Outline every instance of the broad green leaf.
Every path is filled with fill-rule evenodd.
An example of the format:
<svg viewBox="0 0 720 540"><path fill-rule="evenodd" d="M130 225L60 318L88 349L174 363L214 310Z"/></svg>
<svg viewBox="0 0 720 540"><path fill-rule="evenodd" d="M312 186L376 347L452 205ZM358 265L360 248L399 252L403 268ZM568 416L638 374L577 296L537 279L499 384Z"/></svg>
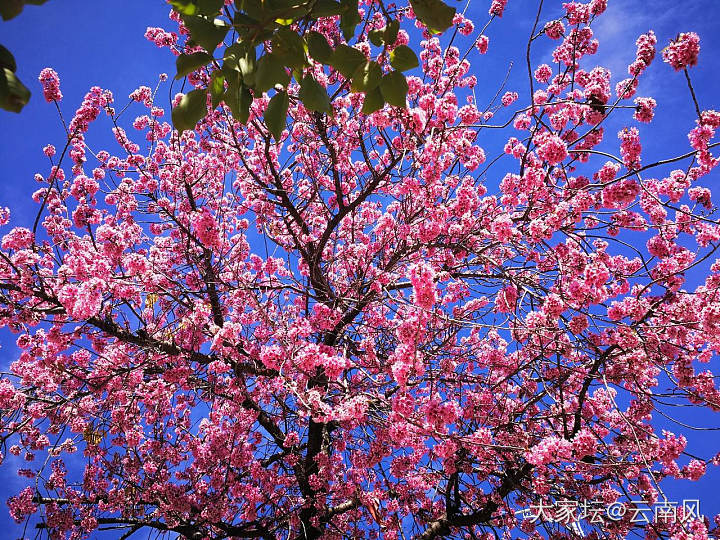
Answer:
<svg viewBox="0 0 720 540"><path fill-rule="evenodd" d="M219 105L223 98L225 87L225 77L222 71L215 71L212 75L211 81L209 85L210 94L211 94L212 104L213 110Z"/></svg>
<svg viewBox="0 0 720 540"><path fill-rule="evenodd" d="M405 108L407 107L407 95L409 87L404 75L398 71L392 71L384 76L380 84L380 90L385 101L390 104L398 107Z"/></svg>
<svg viewBox="0 0 720 540"><path fill-rule="evenodd" d="M361 112L364 114L370 114L378 110L382 109L385 102L382 94L379 88L372 89L374 90L366 92L364 101L363 106Z"/></svg>
<svg viewBox="0 0 720 540"><path fill-rule="evenodd" d="M193 41L203 47L208 53L213 53L219 44L224 38L230 27L218 20L216 21L210 20L203 17L194 16L182 16L183 22L190 32L191 38Z"/></svg>
<svg viewBox="0 0 720 540"><path fill-rule="evenodd" d="M384 41L384 30L372 30L368 33L368 37L371 43L377 46L382 46Z"/></svg>
<svg viewBox="0 0 720 540"><path fill-rule="evenodd" d="M341 6L343 10L341 16L340 23L340 27L343 33L345 40L348 41L354 36L356 26L362 21L358 11L358 0L341 0Z"/></svg>
<svg viewBox="0 0 720 540"><path fill-rule="evenodd" d="M0 108L12 112L20 112L30 99L31 93L22 83L10 69L3 67L0 71Z"/></svg>
<svg viewBox="0 0 720 540"><path fill-rule="evenodd" d="M285 66L292 68L302 69L306 63L304 48L304 42L301 36L294 31L286 27L280 27L272 38L272 48L273 52Z"/></svg>
<svg viewBox="0 0 720 540"><path fill-rule="evenodd" d="M418 67L419 63L418 59L414 51L409 47L405 45L398 45L390 54L390 62L393 68L399 71L406 71Z"/></svg>
<svg viewBox="0 0 720 540"><path fill-rule="evenodd" d="M235 43L225 49L223 69L228 77L227 69L237 70L241 75L243 82L246 86L251 87L255 84L255 80L257 68L256 53L255 47L246 41L241 41Z"/></svg>
<svg viewBox="0 0 720 540"><path fill-rule="evenodd" d="M399 20L395 19L388 23L384 30L384 41L387 45L392 46L396 42L400 26Z"/></svg>
<svg viewBox="0 0 720 540"><path fill-rule="evenodd" d="M308 3L300 3L296 0L290 0L292 1L275 3L275 6L272 10L273 16L276 16L275 22L284 26L288 26L299 19L307 15L310 10Z"/></svg>
<svg viewBox="0 0 720 540"><path fill-rule="evenodd" d="M9 69L13 73L17 71L17 67L15 59L11 52L6 48L0 44L0 69L5 68Z"/></svg>
<svg viewBox="0 0 720 540"><path fill-rule="evenodd" d="M234 85L238 87L242 84L242 76L240 72L238 67L231 62L225 61L222 67L222 72L228 85Z"/></svg>
<svg viewBox="0 0 720 540"><path fill-rule="evenodd" d="M303 77L299 94L299 98L305 107L309 110L313 111L331 113L332 109L330 99L325 88L321 84L316 81L312 75L308 74Z"/></svg>
<svg viewBox="0 0 720 540"><path fill-rule="evenodd" d="M343 8L339 2L332 0L317 0L310 13L311 17L316 18L340 15L343 11Z"/></svg>
<svg viewBox="0 0 720 540"><path fill-rule="evenodd" d="M381 82L382 76L382 70L379 64L373 61L367 61L366 63L358 67L353 74L352 78L351 89L354 92L366 92L377 88Z"/></svg>
<svg viewBox="0 0 720 540"><path fill-rule="evenodd" d="M169 0L169 2L172 6L174 10L183 15L188 15L190 16L198 14L198 6L194 0Z"/></svg>
<svg viewBox="0 0 720 540"><path fill-rule="evenodd" d="M195 89L182 97L180 102L172 111L172 119L174 127L182 134L186 130L192 130L200 120L206 116L207 112L207 106L206 99L207 93L205 89Z"/></svg>
<svg viewBox="0 0 720 540"><path fill-rule="evenodd" d="M237 59L238 67L243 77L243 81L246 86L252 87L254 84L256 73L256 51L254 46L246 42L240 42L235 45L239 45Z"/></svg>
<svg viewBox="0 0 720 540"><path fill-rule="evenodd" d="M256 28L260 23L258 20L251 17L246 14L239 11L236 11L233 17L233 24L236 28L239 27L249 27Z"/></svg>
<svg viewBox="0 0 720 540"><path fill-rule="evenodd" d="M198 9L200 13L205 15L214 17L220 13L224 5L224 0L197 0Z"/></svg>
<svg viewBox="0 0 720 540"><path fill-rule="evenodd" d="M258 60L257 70L255 76L255 90L260 93L266 92L278 85L285 87L290 82L290 78L283 64L277 56L273 53L267 53Z"/></svg>
<svg viewBox="0 0 720 540"><path fill-rule="evenodd" d="M350 78L357 68L367 61L367 60L363 53L357 49L348 46L341 43L335 50L329 62L329 64L341 73L346 77Z"/></svg>
<svg viewBox="0 0 720 540"><path fill-rule="evenodd" d="M287 92L283 91L275 94L269 102L264 116L265 122L269 130L273 135L276 140L279 140L286 123L287 113L289 106L289 98Z"/></svg>
<svg viewBox="0 0 720 540"><path fill-rule="evenodd" d="M213 57L209 54L202 52L198 52L189 55L185 54L181 54L176 61L177 72L175 79L180 79L193 72L202 66L206 65L212 61Z"/></svg>
<svg viewBox="0 0 720 540"><path fill-rule="evenodd" d="M446 4L441 0L410 0L410 3L418 19L427 26L432 33L441 33L451 26L456 10Z"/></svg>
<svg viewBox="0 0 720 540"><path fill-rule="evenodd" d="M242 45L239 41L231 45L224 50L223 57L223 66L240 72L239 59L242 53Z"/></svg>
<svg viewBox="0 0 720 540"><path fill-rule="evenodd" d="M249 118L251 104L253 100L253 96L248 88L242 85L234 84L228 84L224 99L225 102L231 110L233 116L239 123L246 124Z"/></svg>
<svg viewBox="0 0 720 540"><path fill-rule="evenodd" d="M333 50L324 36L316 31L310 31L305 36L310 56L317 61L326 64L329 62L333 54Z"/></svg>
<svg viewBox="0 0 720 540"><path fill-rule="evenodd" d="M24 0L0 0L0 15L3 20L9 20L15 17L22 12L24 5Z"/></svg>

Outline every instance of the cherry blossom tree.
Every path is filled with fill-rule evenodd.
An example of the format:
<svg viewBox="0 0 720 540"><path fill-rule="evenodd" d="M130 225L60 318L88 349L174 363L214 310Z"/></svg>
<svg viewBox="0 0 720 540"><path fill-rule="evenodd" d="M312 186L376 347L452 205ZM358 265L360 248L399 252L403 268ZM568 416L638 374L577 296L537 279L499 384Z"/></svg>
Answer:
<svg viewBox="0 0 720 540"><path fill-rule="evenodd" d="M699 106L690 79L701 47L696 33L680 33L657 57L655 33L640 34L627 78L611 89L609 70L592 62L598 46L591 26L606 8L606 0L535 6L527 42L528 89L481 81L468 60L494 51L486 29L501 23L506 0L493 0L485 21L472 22L459 12L441 39L427 30L403 4L380 14L371 0L359 4L366 23L354 49L370 57L370 32L386 27L388 14L403 24L392 46L407 45L412 33L424 33L419 52L423 76L407 76L407 104L363 112L367 92L354 90L341 70L309 60L304 72L329 95L326 112L299 99L298 77L283 90L288 107L278 131L265 125L269 95L256 93L244 125L206 92L202 118L194 129L173 130L157 92L144 86L131 93L131 108L142 112L131 124L108 90L91 88L69 123L65 146L44 148L52 166L39 176L33 227L16 227L4 209L0 260L0 322L16 334L20 355L0 380L2 453L26 459L27 487L8 502L17 522L28 520L51 538L80 538L110 527L122 538L152 534L194 539L484 538L624 538L634 532L652 538L703 539L717 533L717 521L694 515L639 525L629 515L580 525L537 522L518 510L557 501L662 500L664 478L699 480L719 459L686 454L691 429L661 430L655 421L677 405L720 412L720 394L714 379L720 347L720 231L706 178L718 161L712 154L720 113ZM655 99L634 94L652 61L665 76L685 78L696 113L687 148L674 148L660 161L643 160L639 125L653 122ZM101 114L112 121L119 151L94 150L87 131ZM148 38L180 55L188 32L175 14L181 32L148 29ZM322 17L310 27L336 49L345 42L336 17ZM189 91L211 87L217 67L210 64L188 74ZM41 74L46 100L62 105L58 74L49 69ZM534 64L532 50L551 46L551 63ZM389 74L390 55L380 55L379 64ZM617 134L605 128L613 121L626 126Z"/></svg>

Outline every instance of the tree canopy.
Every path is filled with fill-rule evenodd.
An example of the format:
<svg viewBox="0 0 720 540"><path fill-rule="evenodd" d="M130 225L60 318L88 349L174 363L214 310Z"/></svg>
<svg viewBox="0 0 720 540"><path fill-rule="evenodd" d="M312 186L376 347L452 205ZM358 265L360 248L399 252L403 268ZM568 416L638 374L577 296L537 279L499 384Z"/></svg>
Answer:
<svg viewBox="0 0 720 540"><path fill-rule="evenodd" d="M43 148L49 163L31 196L38 209L31 226L17 225L8 209L0 209L0 324L17 334L18 357L0 378L0 434L5 468L21 457L27 486L8 501L11 516L52 539L92 537L108 529L126 539L144 535L188 539L482 538L645 538L705 539L718 536L717 522L688 506L638 523L631 501L665 501L667 480L700 480L718 459L688 453L688 443L705 434L682 422L671 432L658 423L683 406L713 418L720 409L716 375L720 345L720 228L711 192L720 113L700 104L691 81L701 47L695 32L679 33L657 57L654 31L626 37L633 53L625 78L612 88L610 70L593 62L600 43L592 31L608 2L535 2L526 33L526 88L506 88L503 80L489 81L473 63L493 53L487 28L504 23L506 0L492 0L478 24L439 1L337 1L173 1L172 29L148 28L147 39L174 52L183 89L164 103L158 88L138 87L122 107L109 89L91 87L67 125L64 141ZM658 104L637 90L651 71L682 80L694 115L677 120L689 143L655 160L643 153ZM45 99L64 108L59 75L48 67L40 75ZM99 150L91 140L102 116L108 120L117 147ZM541 63L532 60L540 43L548 49Z"/></svg>

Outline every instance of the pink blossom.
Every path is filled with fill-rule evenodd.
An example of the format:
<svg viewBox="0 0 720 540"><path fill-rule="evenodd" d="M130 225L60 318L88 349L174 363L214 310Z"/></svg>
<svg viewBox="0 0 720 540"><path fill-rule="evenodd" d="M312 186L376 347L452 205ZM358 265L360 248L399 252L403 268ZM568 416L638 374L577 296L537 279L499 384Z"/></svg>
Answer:
<svg viewBox="0 0 720 540"><path fill-rule="evenodd" d="M543 439L526 453L526 458L529 463L538 466L547 464L569 458L572 447L572 443L568 440L562 439L556 436L550 436Z"/></svg>
<svg viewBox="0 0 720 540"><path fill-rule="evenodd" d="M565 28L561 20L556 20L548 23L544 26L544 31L547 36L552 39L560 39L564 34Z"/></svg>
<svg viewBox="0 0 720 540"><path fill-rule="evenodd" d="M435 273L429 265L425 264L419 264L413 266L410 270L410 279L413 286L413 298L416 305L424 309L431 309L437 301L437 295L436 286L434 282Z"/></svg>
<svg viewBox="0 0 720 540"><path fill-rule="evenodd" d="M546 64L542 64L535 70L534 75L535 79L539 82L544 83L548 82L552 76L552 68Z"/></svg>
<svg viewBox="0 0 720 540"><path fill-rule="evenodd" d="M632 170L640 168L640 154L642 148L640 142L639 131L633 127L631 128L625 128L618 133L618 137L621 141L621 145L620 149L623 162L628 170Z"/></svg>
<svg viewBox="0 0 720 540"><path fill-rule="evenodd" d="M568 155L566 143L561 138L556 135L546 135L539 138L537 152L539 157L551 165L556 165L565 159Z"/></svg>
<svg viewBox="0 0 720 540"><path fill-rule="evenodd" d="M492 0L491 6L489 10L489 15L495 15L499 17L502 17L505 8L507 4L508 0Z"/></svg>
<svg viewBox="0 0 720 540"><path fill-rule="evenodd" d="M486 35L482 35L475 41L475 46L480 53L481 54L486 54L488 50L489 43L489 39Z"/></svg>
<svg viewBox="0 0 720 540"><path fill-rule="evenodd" d="M515 102L518 98L518 96L517 92L505 92L502 97L501 100L502 104L506 107L510 105Z"/></svg>
<svg viewBox="0 0 720 540"><path fill-rule="evenodd" d="M698 57L700 49L700 40L698 35L694 32L680 33L677 38L673 39L669 45L662 51L663 60L671 65L677 71L687 67L697 65Z"/></svg>
<svg viewBox="0 0 720 540"><path fill-rule="evenodd" d="M50 68L44 68L40 73L38 80L42 83L44 99L48 102L56 101L57 102L61 101L63 96L60 90L60 79L56 72Z"/></svg>
<svg viewBox="0 0 720 540"><path fill-rule="evenodd" d="M17 250L31 247L34 241L34 234L28 229L21 227L14 228L2 238L2 242L1 245L3 250Z"/></svg>
<svg viewBox="0 0 720 540"><path fill-rule="evenodd" d="M654 110L656 106L656 102L653 98L645 97L639 97L634 100L636 106L636 110L633 117L638 121L647 123L651 122L654 116Z"/></svg>

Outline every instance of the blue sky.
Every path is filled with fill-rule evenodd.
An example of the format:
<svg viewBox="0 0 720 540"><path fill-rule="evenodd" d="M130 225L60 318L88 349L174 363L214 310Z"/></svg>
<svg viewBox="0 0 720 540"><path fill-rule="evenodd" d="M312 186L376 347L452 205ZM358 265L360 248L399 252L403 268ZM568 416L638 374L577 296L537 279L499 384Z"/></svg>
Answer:
<svg viewBox="0 0 720 540"><path fill-rule="evenodd" d="M174 26L167 21L168 8L162 0L61 0L54 0L41 7L30 6L14 21L0 23L0 41L15 54L19 67L18 74L33 93L32 100L19 116L0 111L0 205L12 208L14 225L28 225L34 220L36 208L29 195L38 188L33 179L35 172L45 173L49 166L41 150L48 142L61 147L65 134L53 105L45 102L36 75L47 65L59 72L64 99L61 108L68 121L90 87L96 85L113 91L118 109L125 104L129 93L140 85L155 86L160 72L174 73L174 57L145 40L143 35L147 26ZM691 71L701 108L720 108L717 92L720 81L720 32L717 0L676 2L671 0L609 0L610 7L594 28L602 46L589 65L605 65L613 71L613 84L626 76L625 68L634 58L636 36L650 29L655 30L660 48L679 32L693 30L701 35L700 65ZM659 103L655 121L642 129L645 162L689 151L686 134L693 126L693 110L683 76L662 63L659 56L640 84L638 95L655 97ZM507 89L526 93L527 83L522 55L534 16L526 7L536 3L529 0L510 0L504 17L490 26L491 50L486 56L472 55L473 70L479 74L478 98L481 104L496 92L510 62L514 62ZM699 483L676 482L666 490L672 499L699 498L705 513L720 513L720 504L713 489L720 477L712 468L706 478ZM0 500L4 500L27 484L15 475L12 458L0 467ZM706 458L720 449L720 434L709 431L696 433L688 449ZM115 148L108 124L103 118L90 131L90 143L97 148ZM4 330L0 332L0 369L4 370L15 358L14 336ZM23 529L12 522L4 507L0 506L0 528L6 538L20 537ZM489 0L472 0L466 14L478 24L485 22ZM681 415L702 426L719 425L717 415L694 415L690 409ZM560 0L547 0L542 21L553 19L560 9ZM534 66L549 59L549 48L540 46L533 54ZM160 104L169 110L170 87L168 82L160 89ZM618 148L613 134L624 124L617 122L608 124L608 140ZM501 166L489 172L488 185L498 181L504 173ZM708 185L717 180L717 174L703 181ZM500 141L491 137L486 144L491 147Z"/></svg>

